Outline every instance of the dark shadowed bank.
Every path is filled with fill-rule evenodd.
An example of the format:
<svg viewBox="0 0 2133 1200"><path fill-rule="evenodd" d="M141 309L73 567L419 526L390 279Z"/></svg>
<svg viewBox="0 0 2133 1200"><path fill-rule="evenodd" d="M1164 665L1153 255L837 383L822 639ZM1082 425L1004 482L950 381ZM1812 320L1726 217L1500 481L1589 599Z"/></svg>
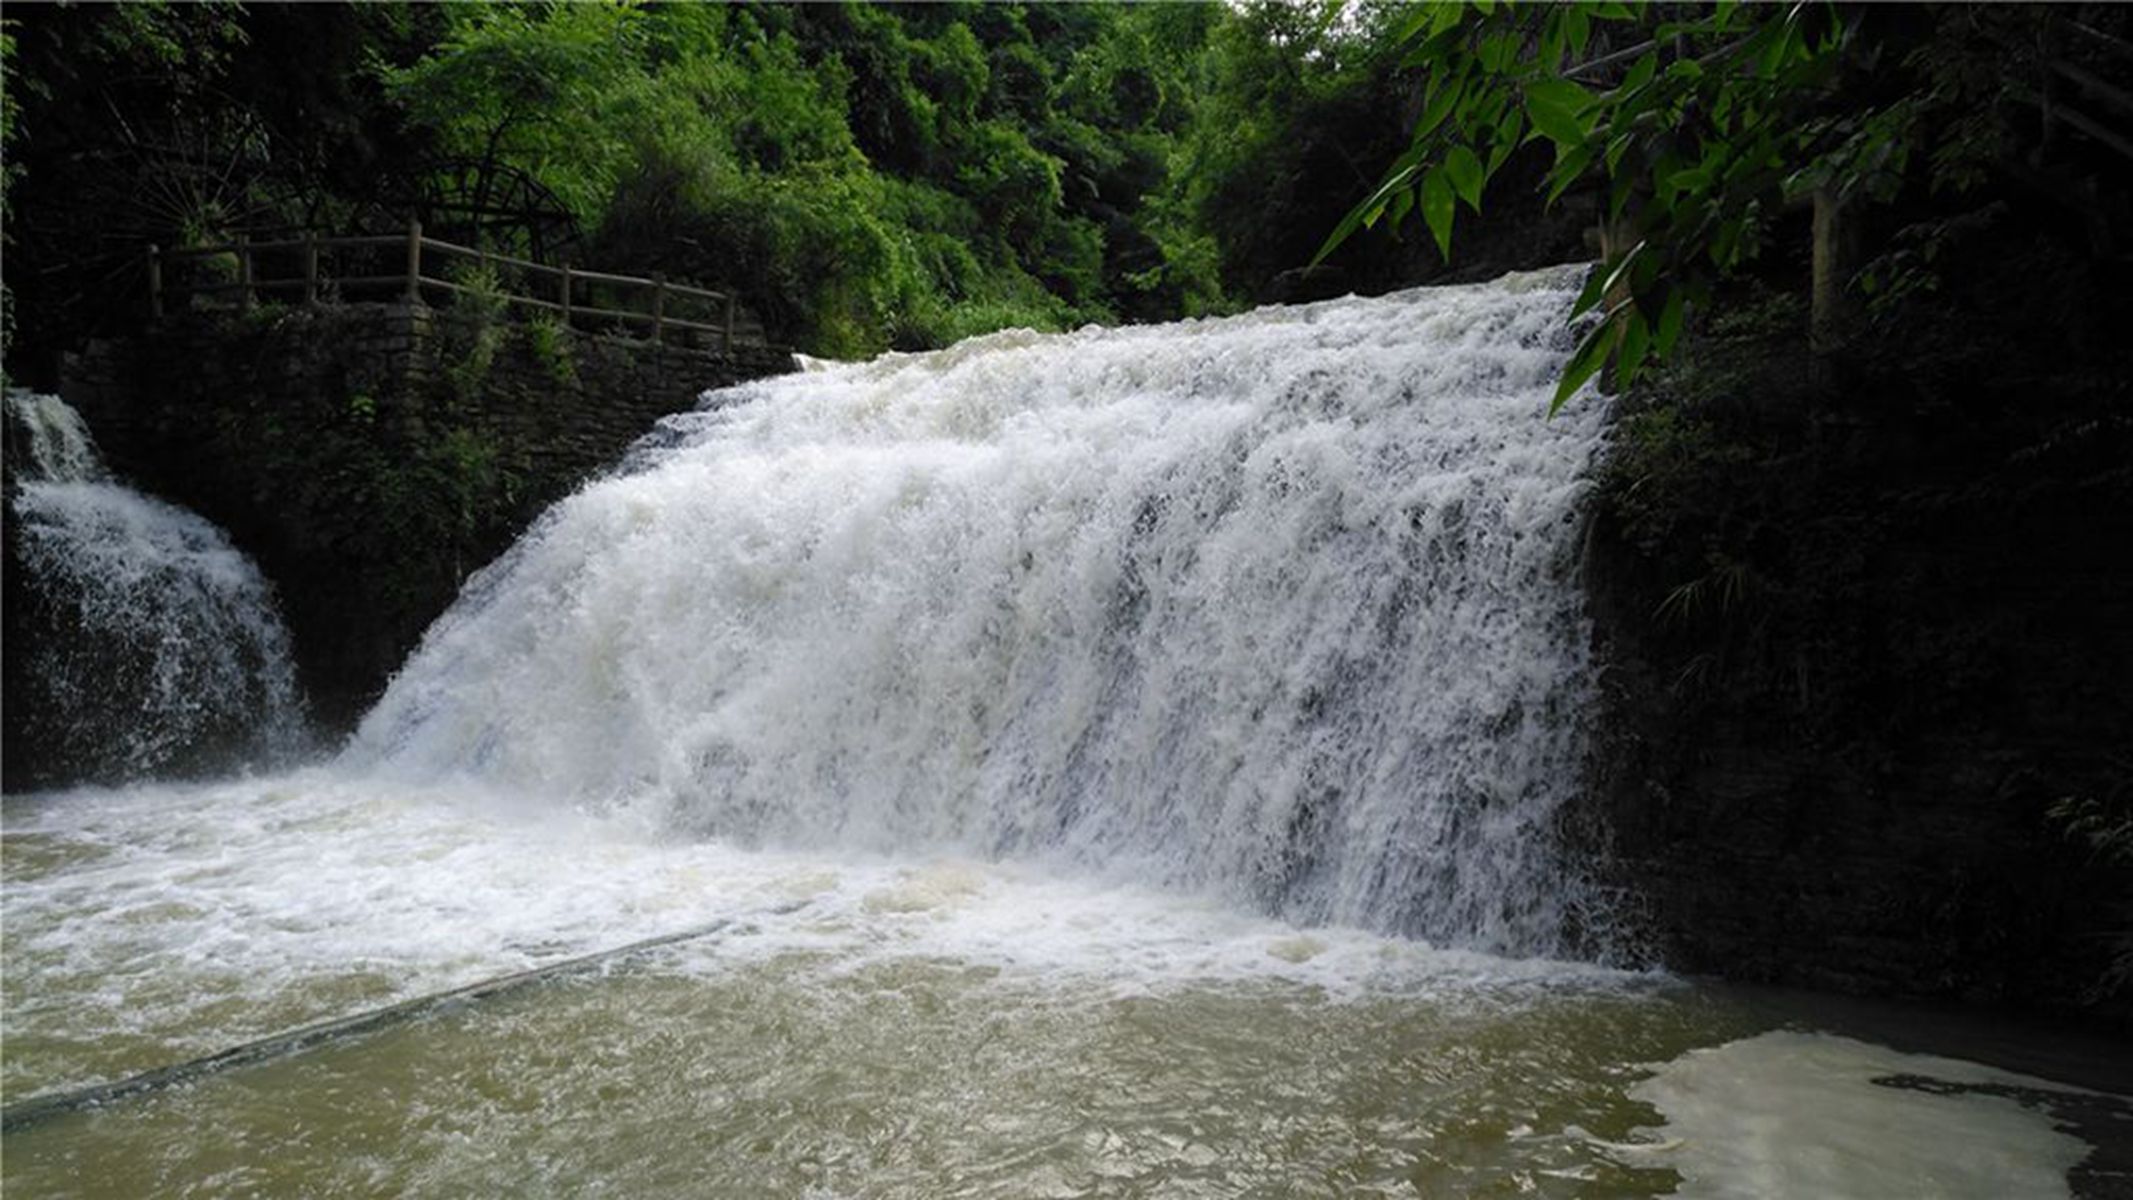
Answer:
<svg viewBox="0 0 2133 1200"><path fill-rule="evenodd" d="M2133 421L2126 414L2128 308L2108 267L2018 224L1974 243L1938 298L1866 323L1831 362L1808 357L1800 293L1749 283L1679 364L1621 402L1586 564L1607 695L1592 798L1604 843L1661 960L1681 970L1851 992L2088 1009L2124 1021L2133 931L2133 870L2083 821L2133 798Z"/></svg>

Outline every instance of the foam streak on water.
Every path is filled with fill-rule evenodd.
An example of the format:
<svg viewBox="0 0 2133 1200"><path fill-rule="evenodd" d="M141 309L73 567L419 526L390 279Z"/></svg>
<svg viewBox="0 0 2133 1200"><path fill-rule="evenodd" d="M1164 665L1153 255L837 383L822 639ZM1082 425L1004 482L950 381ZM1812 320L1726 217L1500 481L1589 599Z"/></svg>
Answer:
<svg viewBox="0 0 2133 1200"><path fill-rule="evenodd" d="M1938 1056L1907 1054L1849 1038L1778 1030L1686 1054L1629 1090L1632 1097L1651 1104L1668 1119L1651 1141L1615 1147L1618 1152L1679 1171L1685 1183L1679 1194L1716 1200L1750 1200L1773 1196L1811 1196L1834 1200L1868 1200L1896 1196L1934 1196L1952 1200L2068 1196L2067 1173L2091 1150L2082 1140L2054 1129L2053 1116L2039 1100L2071 1094L2062 1084Z"/></svg>
<svg viewBox="0 0 2133 1200"><path fill-rule="evenodd" d="M438 625L365 724L349 760L415 779L470 775L488 785L583 806L626 808L671 829L751 843L1048 858L1233 898L1295 919L1359 924L1494 950L1550 950L1576 892L1554 851L1552 817L1575 783L1589 664L1573 573L1584 472L1602 435L1597 403L1543 419L1567 345L1562 321L1581 273L1567 268L1473 286L1276 310L1228 320L1045 337L1016 333L758 384L677 422L626 471L568 499Z"/></svg>

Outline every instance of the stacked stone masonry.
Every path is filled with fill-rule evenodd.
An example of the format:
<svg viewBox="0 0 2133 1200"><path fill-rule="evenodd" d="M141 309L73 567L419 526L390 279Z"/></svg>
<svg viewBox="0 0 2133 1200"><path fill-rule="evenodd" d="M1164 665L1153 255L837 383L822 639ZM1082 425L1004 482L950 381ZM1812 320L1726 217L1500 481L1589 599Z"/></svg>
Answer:
<svg viewBox="0 0 2133 1200"><path fill-rule="evenodd" d="M663 416L696 408L704 392L794 369L789 350L738 343L729 352L531 325L419 305L370 304L174 314L141 337L97 343L67 361L61 391L87 418L109 463L128 480L221 523L276 583L317 716L328 732L348 728L471 573L505 549L539 512L612 463Z"/></svg>

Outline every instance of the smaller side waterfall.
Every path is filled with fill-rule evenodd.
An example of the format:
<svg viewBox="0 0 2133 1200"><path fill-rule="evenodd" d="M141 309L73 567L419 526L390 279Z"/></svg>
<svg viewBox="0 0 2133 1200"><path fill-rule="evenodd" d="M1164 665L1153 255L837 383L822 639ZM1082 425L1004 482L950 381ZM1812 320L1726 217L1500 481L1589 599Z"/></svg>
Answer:
<svg viewBox="0 0 2133 1200"><path fill-rule="evenodd" d="M305 723L285 633L266 580L217 526L190 512L139 493L110 477L78 413L56 396L9 392L4 399L10 439L7 548L6 761L8 787L191 773L290 757L305 741Z"/></svg>

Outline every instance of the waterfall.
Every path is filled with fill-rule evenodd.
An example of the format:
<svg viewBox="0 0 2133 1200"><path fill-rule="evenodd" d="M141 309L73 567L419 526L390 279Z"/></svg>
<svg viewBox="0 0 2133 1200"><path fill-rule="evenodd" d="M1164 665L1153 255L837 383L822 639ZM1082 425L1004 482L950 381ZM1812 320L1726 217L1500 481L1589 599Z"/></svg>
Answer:
<svg viewBox="0 0 2133 1200"><path fill-rule="evenodd" d="M1592 668L1575 569L1586 471L1604 434L1600 406L1587 400L1548 420L1547 404L1570 345L1563 321L1584 272L1564 267L1467 286L1258 311L1241 317L1053 335L1006 331L935 352L816 369L712 395L699 411L672 419L619 470L556 506L439 621L362 726L344 761L412 778L470 777L505 793L642 816L677 835L894 853L938 851L1059 862L1207 893L1299 921L1353 924L1496 951L1549 952L1589 896L1555 835L1560 806L1577 790Z"/></svg>
<svg viewBox="0 0 2133 1200"><path fill-rule="evenodd" d="M9 434L21 442L10 460L8 549L10 562L7 717L10 785L196 772L288 757L303 744L304 723L286 636L265 579L219 528L198 516L123 486L104 468L79 414L56 396L9 391L5 399Z"/></svg>

